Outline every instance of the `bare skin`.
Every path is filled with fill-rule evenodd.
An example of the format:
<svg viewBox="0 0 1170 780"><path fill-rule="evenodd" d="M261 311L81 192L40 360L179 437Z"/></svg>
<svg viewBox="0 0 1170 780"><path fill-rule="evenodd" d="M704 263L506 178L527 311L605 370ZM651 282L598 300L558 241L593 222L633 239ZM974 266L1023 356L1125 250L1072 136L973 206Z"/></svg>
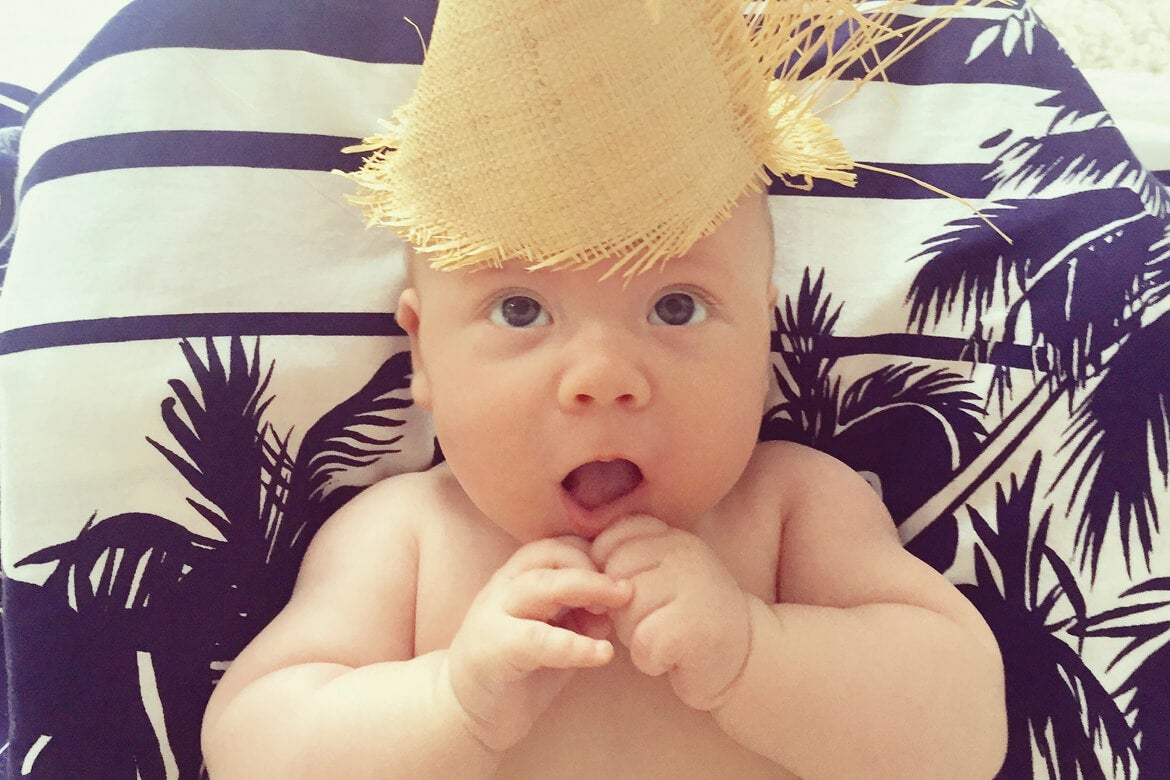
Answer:
<svg viewBox="0 0 1170 780"><path fill-rule="evenodd" d="M208 705L203 748L213 777L617 777L990 778L999 767L1006 741L1002 665L995 641L979 614L945 579L902 549L889 516L868 484L834 459L794 444L753 442L766 391L768 323L776 292L759 283L771 257L766 212L748 203L723 228L651 280L599 282L571 274L444 275L422 269L400 303L399 317L412 339L415 401L431 409L449 462L423 474L398 476L367 489L326 523L310 547L289 605L233 663Z"/></svg>

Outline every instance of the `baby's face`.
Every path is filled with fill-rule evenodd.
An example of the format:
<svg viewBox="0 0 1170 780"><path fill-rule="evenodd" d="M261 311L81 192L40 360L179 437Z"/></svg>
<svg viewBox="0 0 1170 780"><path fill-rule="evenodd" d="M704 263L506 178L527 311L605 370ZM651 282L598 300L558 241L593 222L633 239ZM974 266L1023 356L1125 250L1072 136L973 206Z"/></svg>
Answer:
<svg viewBox="0 0 1170 780"><path fill-rule="evenodd" d="M684 255L627 282L617 276L599 282L603 270L529 271L519 266L473 271L438 272L417 264L412 288L403 293L397 316L412 338L415 401L432 411L437 434L450 467L477 508L521 542L569 533L591 539L622 516L643 512L687 529L735 486L754 448L768 388L771 314L775 293L770 281L772 245L770 220L762 197L745 200L727 223Z"/></svg>

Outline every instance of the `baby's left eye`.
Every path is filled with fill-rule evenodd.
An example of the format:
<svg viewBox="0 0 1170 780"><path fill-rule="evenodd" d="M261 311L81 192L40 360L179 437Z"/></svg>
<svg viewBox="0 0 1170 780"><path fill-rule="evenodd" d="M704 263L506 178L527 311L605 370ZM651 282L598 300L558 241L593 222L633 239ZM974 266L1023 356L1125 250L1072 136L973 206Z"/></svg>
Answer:
<svg viewBox="0 0 1170 780"><path fill-rule="evenodd" d="M549 324L550 320L549 314L539 302L533 298L526 295L517 294L506 297L495 304L490 312L489 319L495 324L512 328L528 328L544 326Z"/></svg>
<svg viewBox="0 0 1170 780"><path fill-rule="evenodd" d="M693 295L683 292L671 292L658 299L652 308L648 318L652 324L661 325L678 326L693 325L703 322L707 317L707 310L705 305Z"/></svg>

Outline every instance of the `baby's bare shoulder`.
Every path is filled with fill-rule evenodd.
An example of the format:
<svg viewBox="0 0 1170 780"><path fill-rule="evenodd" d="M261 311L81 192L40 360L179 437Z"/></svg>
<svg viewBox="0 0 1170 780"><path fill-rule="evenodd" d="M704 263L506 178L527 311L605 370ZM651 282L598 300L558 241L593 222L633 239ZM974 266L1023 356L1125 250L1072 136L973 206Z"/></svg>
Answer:
<svg viewBox="0 0 1170 780"><path fill-rule="evenodd" d="M867 479L844 462L826 453L801 444L779 441L759 443L752 462L756 481L769 486L792 519L792 514L804 516L813 510L816 515L835 509L849 511L835 513L845 522L851 517L852 522L875 523L886 532L892 528L892 523L878 493Z"/></svg>
<svg viewBox="0 0 1170 780"><path fill-rule="evenodd" d="M833 464L844 466L840 461L830 455L807 445L789 441L763 441L757 444L753 459L760 458L766 459L773 463L780 463L812 468L825 468Z"/></svg>
<svg viewBox="0 0 1170 780"><path fill-rule="evenodd" d="M291 605L294 610L333 610L336 603L346 599L346 593L360 593L372 600L392 599L407 592L411 601L417 584L420 550L424 538L444 516L445 489L441 475L423 472L393 476L368 487L349 501L324 522L310 542L299 571Z"/></svg>
<svg viewBox="0 0 1170 780"><path fill-rule="evenodd" d="M785 441L771 441L758 443L741 481L747 489L752 490L761 488L773 491L790 500L797 494L803 494L811 490L831 489L842 484L853 485L864 481L844 463L825 453L802 444Z"/></svg>
<svg viewBox="0 0 1170 780"><path fill-rule="evenodd" d="M432 569L435 556L450 556L452 540L467 539L483 523L449 468L441 464L427 471L397 475L374 484L352 499L324 523L313 540L303 561L298 580L298 590L333 591L358 588L373 594L415 588L426 566L423 559L431 559Z"/></svg>
<svg viewBox="0 0 1170 780"><path fill-rule="evenodd" d="M318 531L310 548L310 554L372 553L384 543L414 542L421 529L433 524L434 519L444 514L444 504L451 501L450 488L439 469L423 472L404 473L384 479L366 488L327 519Z"/></svg>
<svg viewBox="0 0 1170 780"><path fill-rule="evenodd" d="M371 542L388 538L400 540L405 536L413 535L411 506L425 503L426 488L418 474L403 474L382 480L368 487L351 499L325 521L315 535L305 562L311 564L314 557L346 554L351 551L359 553Z"/></svg>
<svg viewBox="0 0 1170 780"><path fill-rule="evenodd" d="M220 684L217 700L224 703L243 687L272 672L297 665L327 663L356 667L382 660L403 660L413 655L414 631L414 607L418 581L418 528L434 494L433 478L422 473L389 478L362 491L324 522L307 548L290 600L275 619L242 652Z"/></svg>

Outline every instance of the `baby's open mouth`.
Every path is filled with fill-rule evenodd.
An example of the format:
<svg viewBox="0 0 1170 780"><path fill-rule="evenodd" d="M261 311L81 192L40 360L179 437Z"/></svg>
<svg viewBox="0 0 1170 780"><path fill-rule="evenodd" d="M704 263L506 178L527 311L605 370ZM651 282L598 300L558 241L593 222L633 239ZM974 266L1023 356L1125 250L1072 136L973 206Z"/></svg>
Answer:
<svg viewBox="0 0 1170 780"><path fill-rule="evenodd" d="M642 472L637 465L628 460L620 459L608 461L592 461L576 468L567 475L561 483L563 487L575 501L587 510L593 510L613 502L630 493L638 487L643 480Z"/></svg>

